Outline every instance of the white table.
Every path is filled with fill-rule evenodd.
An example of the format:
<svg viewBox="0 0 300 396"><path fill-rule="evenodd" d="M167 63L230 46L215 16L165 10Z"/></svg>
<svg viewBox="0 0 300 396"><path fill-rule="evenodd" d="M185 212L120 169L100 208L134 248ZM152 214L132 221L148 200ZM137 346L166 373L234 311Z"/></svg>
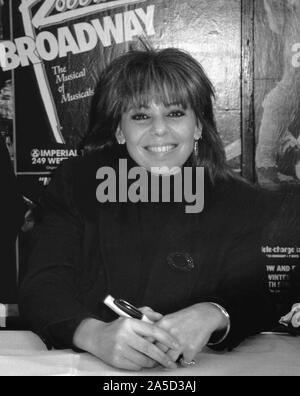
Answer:
<svg viewBox="0 0 300 396"><path fill-rule="evenodd" d="M25 331L0 331L0 375L64 375L79 376L90 375L113 376L128 376L133 375L154 376L228 376L235 375L258 376L262 375L273 376L280 376L284 375L295 376L300 376L300 338L284 335L270 334L266 335L262 334L248 339L231 352L216 352L206 349L197 357L196 366L189 368L179 368L171 371L160 368L138 372L129 372L112 368L101 361L86 353L79 354L69 350L57 351L59 350L48 351L42 341L35 334Z"/></svg>

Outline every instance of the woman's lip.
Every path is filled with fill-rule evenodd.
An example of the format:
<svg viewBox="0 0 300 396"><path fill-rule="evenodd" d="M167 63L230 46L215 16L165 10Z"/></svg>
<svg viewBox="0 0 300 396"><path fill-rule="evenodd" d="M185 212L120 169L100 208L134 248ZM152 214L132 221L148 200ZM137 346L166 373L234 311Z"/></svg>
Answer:
<svg viewBox="0 0 300 396"><path fill-rule="evenodd" d="M166 144L164 145L149 145L144 147L144 149L152 153L167 153L175 149L178 145L179 144Z"/></svg>

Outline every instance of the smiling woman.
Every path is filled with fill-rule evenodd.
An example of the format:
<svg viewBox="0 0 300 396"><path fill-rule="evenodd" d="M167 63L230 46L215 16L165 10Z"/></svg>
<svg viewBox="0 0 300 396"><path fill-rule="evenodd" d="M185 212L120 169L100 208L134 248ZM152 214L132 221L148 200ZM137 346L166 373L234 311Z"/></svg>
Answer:
<svg viewBox="0 0 300 396"><path fill-rule="evenodd" d="M74 348L86 351L116 367L134 370L153 367L158 364L173 369L180 355L182 364L189 366L205 345L231 349L247 336L271 328L275 319L265 280L265 268L260 251L260 234L271 210L269 197L234 176L226 164L224 151L215 124L213 110L213 88L199 63L187 53L173 48L161 50L131 51L114 60L102 73L93 100L89 133L83 142L84 156L66 161L57 171L48 187L43 202L43 215L41 223L36 225L36 245L32 254L29 271L23 282L20 295L20 311L32 328L48 343L57 348ZM164 181L168 179L176 194L178 173L183 175L181 197L204 194L204 211L185 211L185 199L165 201L163 192L153 201L134 200L128 202L124 189L124 171L129 172L137 173L137 168L152 176L154 168L158 169L155 180ZM139 307L152 323L132 318L116 318L102 302L107 294L124 299ZM121 199L110 202L97 202L97 181L101 169L113 169ZM199 169L204 169L204 182L200 191L185 179L186 169L191 169L190 180L203 176ZM142 198L144 187L141 183L138 187ZM133 180L128 190L135 186Z"/></svg>

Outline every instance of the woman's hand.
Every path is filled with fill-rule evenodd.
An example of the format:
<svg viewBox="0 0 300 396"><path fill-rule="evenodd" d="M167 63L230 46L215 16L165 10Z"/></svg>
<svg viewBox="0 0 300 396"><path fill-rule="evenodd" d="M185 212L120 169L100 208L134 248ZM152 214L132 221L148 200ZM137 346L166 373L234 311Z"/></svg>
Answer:
<svg viewBox="0 0 300 396"><path fill-rule="evenodd" d="M182 353L185 361L189 362L193 360L197 353L201 351L208 342L213 332L217 330L221 330L226 328L228 324L228 321L219 308L210 303L200 303L179 311L165 316L157 322L157 325L171 334L178 340L182 348L181 351L175 350L169 350L167 353L172 360L176 361L180 354ZM157 344L163 350L165 349L164 345Z"/></svg>
<svg viewBox="0 0 300 396"><path fill-rule="evenodd" d="M174 336L170 335L168 331L153 324L146 323L137 319L127 318L120 318L112 322L106 323L93 319L87 319L82 322L77 329L74 335L73 342L75 346L92 354L114 367L131 370L139 370L143 368L152 368L158 363L167 368L177 368L170 352L166 353L154 344L157 342L172 351L180 348L178 342ZM153 339L154 343L148 340Z"/></svg>

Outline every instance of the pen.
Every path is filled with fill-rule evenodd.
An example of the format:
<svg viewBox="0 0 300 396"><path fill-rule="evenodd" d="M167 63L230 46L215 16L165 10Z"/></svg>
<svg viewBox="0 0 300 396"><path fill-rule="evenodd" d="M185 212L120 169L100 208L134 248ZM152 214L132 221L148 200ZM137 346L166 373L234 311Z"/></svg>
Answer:
<svg viewBox="0 0 300 396"><path fill-rule="evenodd" d="M148 323L153 324L153 322L145 315L138 309L134 306L126 301L122 299L116 299L110 295L107 295L103 302L106 305L116 313L120 316L134 318L141 320Z"/></svg>

